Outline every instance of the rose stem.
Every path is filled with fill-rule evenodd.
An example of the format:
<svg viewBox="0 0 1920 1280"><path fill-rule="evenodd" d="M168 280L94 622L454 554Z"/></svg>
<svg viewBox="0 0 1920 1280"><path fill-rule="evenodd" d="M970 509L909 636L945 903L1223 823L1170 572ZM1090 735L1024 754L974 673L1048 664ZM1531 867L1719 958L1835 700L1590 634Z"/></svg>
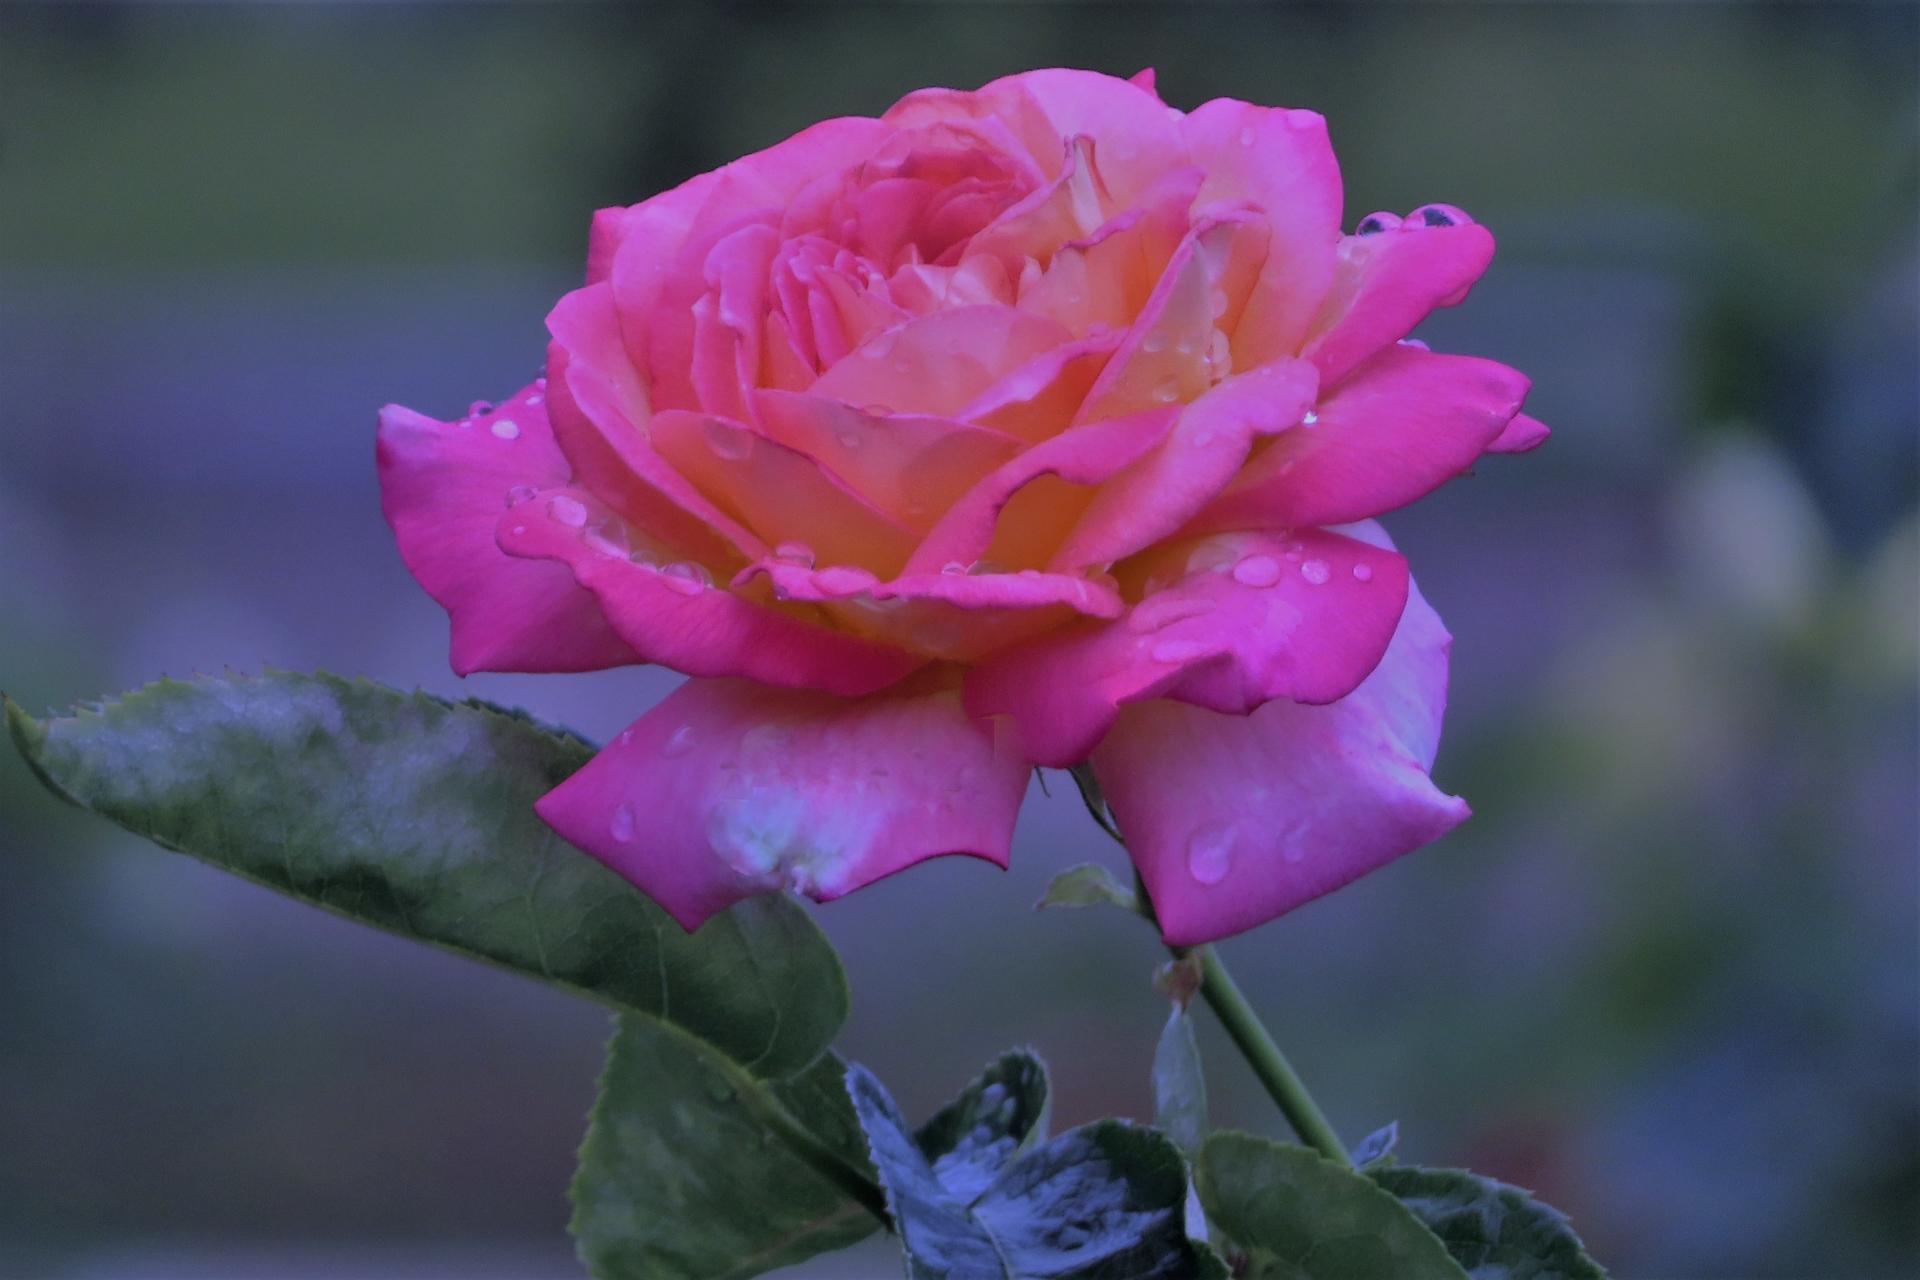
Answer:
<svg viewBox="0 0 1920 1280"><path fill-rule="evenodd" d="M1299 1138L1329 1159L1350 1166L1351 1158L1339 1137L1245 997L1211 944L1191 948L1168 946L1175 960L1196 959L1202 972L1201 993ZM1089 766L1082 764L1071 769L1083 800L1096 823L1124 848L1125 844ZM1134 876L1137 913L1158 927L1150 897L1136 867Z"/></svg>

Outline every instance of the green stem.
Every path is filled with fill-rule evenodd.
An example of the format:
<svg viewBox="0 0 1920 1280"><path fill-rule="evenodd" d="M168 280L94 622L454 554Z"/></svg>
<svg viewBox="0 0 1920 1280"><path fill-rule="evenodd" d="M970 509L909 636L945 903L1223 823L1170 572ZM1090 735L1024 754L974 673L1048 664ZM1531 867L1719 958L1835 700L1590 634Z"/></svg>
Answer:
<svg viewBox="0 0 1920 1280"><path fill-rule="evenodd" d="M1197 956L1202 970L1201 993L1299 1138L1329 1159L1350 1166L1351 1158L1338 1136L1252 1008L1210 944L1194 948L1168 946L1176 960ZM1090 767L1082 763L1070 770L1090 815L1122 848L1126 846ZM1158 928L1158 922L1148 890L1135 868L1136 911Z"/></svg>
<svg viewBox="0 0 1920 1280"><path fill-rule="evenodd" d="M1350 1155L1297 1074L1252 1009L1211 944L1192 949L1202 967L1201 993L1298 1136L1328 1159L1351 1165ZM1170 948L1178 958L1184 949Z"/></svg>

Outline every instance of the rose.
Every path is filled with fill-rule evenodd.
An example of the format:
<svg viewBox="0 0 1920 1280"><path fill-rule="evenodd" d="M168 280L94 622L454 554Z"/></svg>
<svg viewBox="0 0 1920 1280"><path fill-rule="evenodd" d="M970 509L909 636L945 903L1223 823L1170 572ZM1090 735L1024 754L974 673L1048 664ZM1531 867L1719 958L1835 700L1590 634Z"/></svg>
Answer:
<svg viewBox="0 0 1920 1280"><path fill-rule="evenodd" d="M586 283L551 312L547 378L451 424L387 408L378 449L386 511L409 569L450 614L456 670L575 671L654 661L693 677L538 804L552 827L638 884L690 929L734 900L786 887L829 899L930 856L965 852L1003 865L1030 768L1091 762L1172 943L1197 943L1246 929L1440 836L1468 812L1428 780L1444 703L1448 636L1372 517L1417 498L1491 452L1532 448L1547 431L1517 412L1529 383L1513 369L1400 341L1432 307L1459 302L1492 257L1492 237L1448 205L1368 218L1343 238L1339 175L1321 116L1216 99L1188 115L1159 101L1151 81L1049 69L997 81L974 93L922 90L877 119L836 119L593 223Z"/></svg>

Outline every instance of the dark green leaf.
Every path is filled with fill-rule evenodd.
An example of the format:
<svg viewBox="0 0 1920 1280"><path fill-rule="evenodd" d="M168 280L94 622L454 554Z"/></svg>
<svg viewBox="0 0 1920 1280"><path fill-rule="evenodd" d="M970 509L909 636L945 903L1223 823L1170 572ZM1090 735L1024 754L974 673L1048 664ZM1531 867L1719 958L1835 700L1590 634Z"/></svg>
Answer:
<svg viewBox="0 0 1920 1280"><path fill-rule="evenodd" d="M1089 863L1076 866L1054 876L1036 905L1036 910L1051 907L1077 907L1102 904L1118 906L1127 911L1138 913L1140 908L1135 892L1121 885L1103 865Z"/></svg>
<svg viewBox="0 0 1920 1280"><path fill-rule="evenodd" d="M823 1053L846 1018L845 976L824 937L795 903L774 895L739 904L689 937L660 908L600 863L563 842L534 815L532 803L592 757L591 745L518 714L325 675L272 674L166 681L73 716L37 721L8 701L9 728L29 766L57 793L156 842L345 916L552 982L614 1005L667 1017L767 1077L799 1072Z"/></svg>
<svg viewBox="0 0 1920 1280"><path fill-rule="evenodd" d="M906 1253L910 1280L1195 1280L1203 1274L1201 1259L1186 1237L1181 1215L1187 1187L1184 1166L1177 1150L1158 1132L1111 1119L1078 1128L1016 1157L971 1204L944 1185L912 1136L891 1097L871 1074L856 1065L849 1071L848 1088L869 1140Z"/></svg>
<svg viewBox="0 0 1920 1280"><path fill-rule="evenodd" d="M1219 1132L1206 1139L1195 1167L1195 1181L1212 1231L1233 1243L1245 1262L1235 1273L1252 1280L1462 1280L1466 1275L1437 1238L1404 1206L1360 1174L1305 1147L1278 1143L1241 1133Z"/></svg>
<svg viewBox="0 0 1920 1280"><path fill-rule="evenodd" d="M1564 1213L1531 1198L1524 1190L1461 1170L1408 1167L1373 1169L1368 1176L1404 1203L1443 1242L1451 1255L1476 1280L1605 1280L1605 1271L1587 1255Z"/></svg>
<svg viewBox="0 0 1920 1280"><path fill-rule="evenodd" d="M1157 1046L1152 1071L1155 1125L1188 1155L1196 1155L1208 1131L1206 1086L1191 1019L1184 1008L1176 1003Z"/></svg>
<svg viewBox="0 0 1920 1280"><path fill-rule="evenodd" d="M841 1080L844 1064L829 1053L802 1075L771 1087L745 1074L705 1043L666 1023L640 1014L621 1015L571 1192L575 1209L572 1226L582 1258L595 1280L741 1280L855 1243L880 1228L880 1220L787 1146L767 1113L778 1104L850 1163L867 1169L864 1143Z"/></svg>
<svg viewBox="0 0 1920 1280"><path fill-rule="evenodd" d="M948 1192L968 1204L982 1194L1010 1159L1046 1140L1050 1102L1047 1072L1039 1057L1029 1050L1014 1050L1002 1055L952 1101L916 1131L915 1142Z"/></svg>
<svg viewBox="0 0 1920 1280"><path fill-rule="evenodd" d="M1398 1141L1398 1128L1396 1120L1369 1135L1354 1148L1351 1154L1352 1162L1356 1168L1365 1169L1369 1166L1390 1160Z"/></svg>

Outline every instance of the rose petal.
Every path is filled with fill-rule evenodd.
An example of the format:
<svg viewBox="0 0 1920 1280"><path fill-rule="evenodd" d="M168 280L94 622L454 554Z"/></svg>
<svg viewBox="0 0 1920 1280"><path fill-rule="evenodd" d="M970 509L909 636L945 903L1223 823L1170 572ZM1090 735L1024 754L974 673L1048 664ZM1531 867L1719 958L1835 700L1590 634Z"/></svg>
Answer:
<svg viewBox="0 0 1920 1280"><path fill-rule="evenodd" d="M971 670L965 687L968 709L978 715L1013 715L1036 764L1065 768L1083 760L1113 725L1120 705L1155 698L1175 698L1223 712L1243 714L1274 698L1324 704L1350 693L1380 661L1405 604L1408 578L1404 559L1395 553L1325 530L1301 530L1283 538L1247 533L1159 550L1145 597L1124 620L1068 627Z"/></svg>
<svg viewBox="0 0 1920 1280"><path fill-rule="evenodd" d="M1218 495L1240 469L1256 439L1292 428L1313 404L1318 372L1305 361L1283 358L1261 368L1225 379L1182 409L1178 425L1159 446L1103 485L1048 566L1059 572L1074 573L1124 559L1175 533Z"/></svg>
<svg viewBox="0 0 1920 1280"><path fill-rule="evenodd" d="M621 517L680 554L727 573L768 551L766 545L737 521L724 514L654 451L641 427L650 420L646 394L621 347L610 287L604 283L567 294L549 315L548 399L555 436L579 482L617 510Z"/></svg>
<svg viewBox="0 0 1920 1280"><path fill-rule="evenodd" d="M762 389L754 397L765 436L816 461L867 501L912 531L923 535L973 485L1020 451L1021 442L1000 432L954 420L923 415L869 413L827 397Z"/></svg>
<svg viewBox="0 0 1920 1280"><path fill-rule="evenodd" d="M1343 196L1341 178L1322 117L1311 111L1267 108L1229 99L1219 99L1203 104L1180 123L1193 162L1208 174L1198 198L1203 206L1214 201L1249 201L1263 211L1273 239L1251 301L1232 329L1234 366L1245 370L1298 350L1334 277Z"/></svg>
<svg viewBox="0 0 1920 1280"><path fill-rule="evenodd" d="M1321 368L1321 386L1331 388L1369 356L1405 336L1436 307L1457 305L1491 262L1495 247L1491 234L1480 225L1430 226L1415 224L1396 230L1339 240L1336 275L1301 354Z"/></svg>
<svg viewBox="0 0 1920 1280"><path fill-rule="evenodd" d="M1515 370L1492 361L1396 346L1376 356L1315 407L1317 422L1287 430L1274 439L1195 520L1188 532L1335 524L1368 518L1410 503L1467 469L1499 436L1527 394L1530 382Z"/></svg>
<svg viewBox="0 0 1920 1280"><path fill-rule="evenodd" d="M755 531L768 545L802 541L826 564L860 566L882 576L891 576L905 563L917 540L916 534L821 468L814 460L742 424L714 416L671 410L655 414L649 426L659 455L728 513Z"/></svg>
<svg viewBox="0 0 1920 1280"><path fill-rule="evenodd" d="M812 394L831 397L857 406L886 405L891 411L950 417L1006 373L1047 350L1069 341L1072 335L1056 323L1013 307L964 305L919 316L866 342L856 351L832 365L810 389Z"/></svg>
<svg viewBox="0 0 1920 1280"><path fill-rule="evenodd" d="M1163 699L1127 706L1090 761L1152 900L1167 943L1194 946L1250 929L1440 837L1470 815L1465 802L1436 790L1428 776L1445 701L1449 636L1416 589L1380 666L1352 694L1330 705L1310 706L1278 699L1241 718Z"/></svg>
<svg viewBox="0 0 1920 1280"><path fill-rule="evenodd" d="M1092 338L1085 338L1056 347L1011 370L960 410L957 416L1035 445L1060 433L1072 420L1097 377L1125 337L1123 330Z"/></svg>
<svg viewBox="0 0 1920 1280"><path fill-rule="evenodd" d="M1195 238L1189 237L1176 251L1117 352L1091 388L1075 420L1076 425L1133 414L1195 399L1211 385L1208 356L1213 325L1212 284Z"/></svg>
<svg viewBox="0 0 1920 1280"><path fill-rule="evenodd" d="M1528 452L1544 443L1552 433L1544 423L1524 414L1515 414L1494 440L1486 446L1485 452L1505 454Z"/></svg>
<svg viewBox="0 0 1920 1280"><path fill-rule="evenodd" d="M1092 498L1091 486L1103 483L1156 446L1178 419L1177 409L1168 408L1073 428L1018 455L974 486L946 512L910 558L902 574L933 574L949 563L968 565L987 557L1013 568L1041 568Z"/></svg>
<svg viewBox="0 0 1920 1280"><path fill-rule="evenodd" d="M892 647L816 624L712 586L697 565L637 563L623 553L608 524L618 516L587 490L575 487L548 491L505 511L496 524L497 545L510 556L566 564L580 585L593 593L611 628L642 658L696 676L741 676L768 684L819 689L855 697L885 687L924 664L924 659Z"/></svg>
<svg viewBox="0 0 1920 1280"><path fill-rule="evenodd" d="M448 611L451 625L451 665L459 676L478 671L569 672L597 670L641 661L610 627L592 595L577 585L564 566L513 559L500 552L493 532L510 494L520 488L540 489L567 482L570 468L552 439L540 393L530 386L491 412L460 424L441 423L394 404L381 410L377 449L383 512L394 531L403 561L428 594Z"/></svg>
<svg viewBox="0 0 1920 1280"><path fill-rule="evenodd" d="M745 421L751 420L752 411L747 392L758 383L769 271L780 244L774 228L754 223L720 240L706 258L705 276L709 291L694 305L695 331L691 375L700 406L708 412Z"/></svg>
<svg viewBox="0 0 1920 1280"><path fill-rule="evenodd" d="M1033 285L1021 285L1019 303L1022 309L1057 320L1078 336L1094 336L1105 329L1123 330L1133 325L1148 303L1189 231L1189 210L1204 177L1197 169L1185 167L1168 172L1141 194L1139 203L1097 228L1091 235L1056 249Z"/></svg>
<svg viewBox="0 0 1920 1280"><path fill-rule="evenodd" d="M1030 767L1018 750L966 715L951 684L851 700L811 691L773 689L744 680L690 680L636 722L582 769L535 804L537 812L560 834L637 885L691 931L713 914L746 897L790 887L821 901L834 898L931 857L964 853L1004 867Z"/></svg>

